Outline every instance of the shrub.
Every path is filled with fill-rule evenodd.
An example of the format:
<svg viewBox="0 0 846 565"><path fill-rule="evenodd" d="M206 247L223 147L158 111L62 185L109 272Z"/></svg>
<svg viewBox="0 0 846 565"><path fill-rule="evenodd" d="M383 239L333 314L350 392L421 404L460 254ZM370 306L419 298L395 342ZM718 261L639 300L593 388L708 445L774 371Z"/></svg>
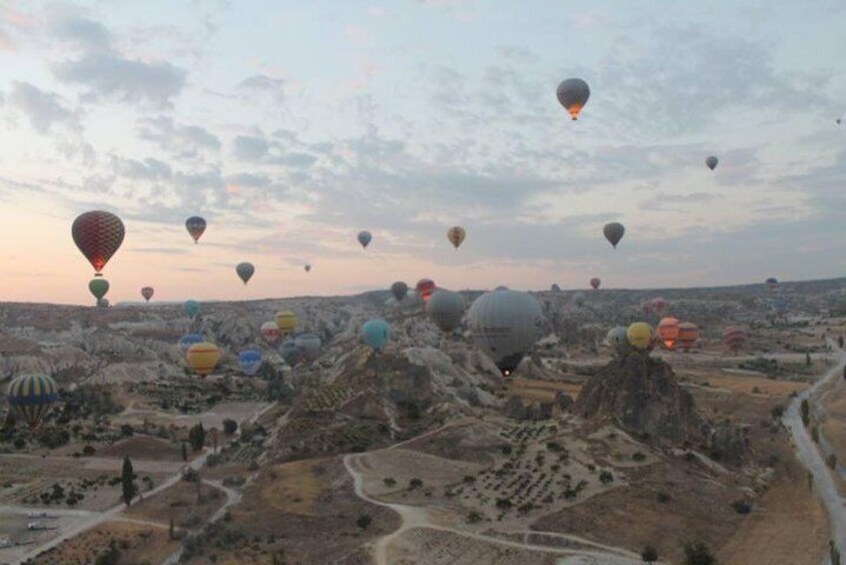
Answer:
<svg viewBox="0 0 846 565"><path fill-rule="evenodd" d="M356 519L356 524L360 529L365 530L370 525L372 521L372 517L368 515L364 514L360 516Z"/></svg>
<svg viewBox="0 0 846 565"><path fill-rule="evenodd" d="M684 553L685 557L683 561L684 565L716 565L717 563L716 559L712 554L707 545L701 542L689 542L684 547Z"/></svg>
<svg viewBox="0 0 846 565"><path fill-rule="evenodd" d="M613 476L611 472L604 469L599 475L599 479L602 484L606 485L610 483L614 480Z"/></svg>
<svg viewBox="0 0 846 565"><path fill-rule="evenodd" d="M383 483L388 487L392 487L396 485L396 480L391 477L387 477L383 479Z"/></svg>
<svg viewBox="0 0 846 565"><path fill-rule="evenodd" d="M656 495L658 502L664 504L669 503L671 499L670 495L664 492L658 492Z"/></svg>
<svg viewBox="0 0 846 565"><path fill-rule="evenodd" d="M228 418L223 420L223 430L226 435L232 435L236 433L238 427L237 422Z"/></svg>
<svg viewBox="0 0 846 565"><path fill-rule="evenodd" d="M750 513L752 508L749 502L745 500L737 500L732 503L732 508L739 514L745 515Z"/></svg>
<svg viewBox="0 0 846 565"><path fill-rule="evenodd" d="M646 460L646 456L643 452L637 452L632 455L632 459L637 462L642 462Z"/></svg>
<svg viewBox="0 0 846 565"><path fill-rule="evenodd" d="M420 488L424 487L423 486L423 482L421 479L417 478L412 478L409 482L409 489L412 490Z"/></svg>
<svg viewBox="0 0 846 565"><path fill-rule="evenodd" d="M641 553L641 559L646 563L653 563L658 560L658 554L657 550L654 546L650 545L646 545Z"/></svg>

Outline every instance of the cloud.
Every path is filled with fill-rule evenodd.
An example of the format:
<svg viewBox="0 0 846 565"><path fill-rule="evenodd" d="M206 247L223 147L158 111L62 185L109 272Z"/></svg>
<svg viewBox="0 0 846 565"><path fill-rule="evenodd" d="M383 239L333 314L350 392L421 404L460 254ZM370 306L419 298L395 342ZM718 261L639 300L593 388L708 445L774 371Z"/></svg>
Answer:
<svg viewBox="0 0 846 565"><path fill-rule="evenodd" d="M262 136L243 136L239 135L233 141L233 155L238 159L242 161L256 162L262 159L268 152L270 148L270 143Z"/></svg>
<svg viewBox="0 0 846 565"><path fill-rule="evenodd" d="M129 59L113 53L89 53L76 60L67 60L53 66L53 72L57 79L63 82L80 84L88 88L87 97L94 100L104 97L110 97L131 103L147 103L156 107L170 107L173 99L184 87L187 74L185 70L168 62L160 61L147 62Z"/></svg>
<svg viewBox="0 0 846 565"><path fill-rule="evenodd" d="M57 38L70 42L80 49L86 51L112 52L112 33L100 23L79 15L66 13L58 13L53 16L50 26L50 30Z"/></svg>
<svg viewBox="0 0 846 565"><path fill-rule="evenodd" d="M155 117L141 118L136 121L136 133L140 139L151 142L174 157L191 159L198 157L201 152L217 152L221 146L219 139L206 128L195 125L184 125L176 123L171 117L161 115Z"/></svg>
<svg viewBox="0 0 846 565"><path fill-rule="evenodd" d="M170 165L164 162L154 158L148 158L142 161L113 156L112 160L112 164L115 175L132 180L155 181L161 181L171 179L173 174Z"/></svg>
<svg viewBox="0 0 846 565"><path fill-rule="evenodd" d="M275 103L280 104L284 101L286 81L280 78L276 78L263 74L255 74L243 80L237 85L236 89L242 93L251 93L269 97Z"/></svg>
<svg viewBox="0 0 846 565"><path fill-rule="evenodd" d="M81 128L77 115L63 104L61 98L56 93L44 91L29 83L14 81L9 98L10 104L26 115L33 128L38 132L44 134L49 133L53 125L62 125L72 129Z"/></svg>

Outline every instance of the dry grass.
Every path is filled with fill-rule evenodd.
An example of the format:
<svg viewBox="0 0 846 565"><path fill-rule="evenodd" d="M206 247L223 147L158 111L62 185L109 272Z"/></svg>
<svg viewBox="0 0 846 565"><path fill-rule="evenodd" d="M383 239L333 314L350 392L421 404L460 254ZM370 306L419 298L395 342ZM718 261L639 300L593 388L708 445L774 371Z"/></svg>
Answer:
<svg viewBox="0 0 846 565"><path fill-rule="evenodd" d="M314 506L315 498L320 491L328 486L324 479L325 475L316 476L312 469L318 461L300 461L276 466L269 470L267 476L271 479L264 484L261 489L261 498L274 508L287 513L305 516L317 516Z"/></svg>

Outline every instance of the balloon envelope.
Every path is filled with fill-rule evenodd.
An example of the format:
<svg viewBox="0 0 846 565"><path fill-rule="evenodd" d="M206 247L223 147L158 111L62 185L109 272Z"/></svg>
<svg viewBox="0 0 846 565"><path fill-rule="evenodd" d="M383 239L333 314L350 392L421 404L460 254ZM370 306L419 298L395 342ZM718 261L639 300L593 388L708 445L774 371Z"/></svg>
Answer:
<svg viewBox="0 0 846 565"><path fill-rule="evenodd" d="M275 321L267 321L262 324L260 328L260 333L267 343L271 344L275 344L278 340L280 336L280 329Z"/></svg>
<svg viewBox="0 0 846 565"><path fill-rule="evenodd" d="M220 349L214 344L207 342L203 342L189 346L186 355L187 361L190 367L201 377L205 377L213 371L219 361L221 354Z"/></svg>
<svg viewBox="0 0 846 565"><path fill-rule="evenodd" d="M310 272L310 271L312 267L310 264L306 264L305 266L304 264L304 269L306 273Z"/></svg>
<svg viewBox="0 0 846 565"><path fill-rule="evenodd" d="M577 119L581 110L589 99L590 93L590 89L587 83L583 80L579 78L572 78L562 81L557 88L557 98L559 102L568 112L573 120Z"/></svg>
<svg viewBox="0 0 846 565"><path fill-rule="evenodd" d="M431 279L423 278L418 281L416 285L416 289L418 294L424 303L429 301L436 287L435 283Z"/></svg>
<svg viewBox="0 0 846 565"><path fill-rule="evenodd" d="M619 351L628 345L627 328L624 326L616 326L610 330L606 336L605 342L609 346Z"/></svg>
<svg viewBox="0 0 846 565"><path fill-rule="evenodd" d="M601 279L597 277L595 277L590 279L590 285L593 289L597 289L600 287L601 283Z"/></svg>
<svg viewBox="0 0 846 565"><path fill-rule="evenodd" d="M293 368L302 358L302 352L296 345L295 341L292 339L286 339L280 346L279 351L286 364Z"/></svg>
<svg viewBox="0 0 846 565"><path fill-rule="evenodd" d="M615 248L622 238L624 236L625 230L624 226L618 222L612 222L607 224L603 228L603 233L605 237L612 245Z"/></svg>
<svg viewBox="0 0 846 565"><path fill-rule="evenodd" d="M526 353L539 337L542 323L542 310L536 299L527 293L509 290L497 290L483 294L474 301L467 314L467 321L473 340L494 362L504 376L510 375L517 367Z"/></svg>
<svg viewBox="0 0 846 565"><path fill-rule="evenodd" d="M684 351L690 351L695 344L699 337L699 329L695 324L687 322L679 323L679 333L677 341L677 347Z"/></svg>
<svg viewBox="0 0 846 565"><path fill-rule="evenodd" d="M650 325L644 322L637 322L630 325L627 329L627 336L629 344L633 347L640 350L648 350L653 344L653 331Z"/></svg>
<svg viewBox="0 0 846 565"><path fill-rule="evenodd" d="M198 314L200 310L200 305L197 301L193 300L187 300L183 305L183 310L188 316L192 318Z"/></svg>
<svg viewBox="0 0 846 565"><path fill-rule="evenodd" d="M154 294L154 290L153 288L148 286L149 287L143 287L141 290L141 295L148 303Z"/></svg>
<svg viewBox="0 0 846 565"><path fill-rule="evenodd" d="M711 170L713 171L715 169L719 162L717 157L715 156L711 156L707 157L705 162L707 167Z"/></svg>
<svg viewBox="0 0 846 565"><path fill-rule="evenodd" d="M196 244L206 229L207 225L206 220L203 218L198 216L194 216L186 219L185 225L188 232L194 240Z"/></svg>
<svg viewBox="0 0 846 565"><path fill-rule="evenodd" d="M408 287L406 283L399 281L392 284L391 291L395 299L400 302L404 299L408 292Z"/></svg>
<svg viewBox="0 0 846 565"><path fill-rule="evenodd" d="M317 359L320 355L322 343L320 338L313 334L305 333L297 336L294 340L294 344L304 358L309 361Z"/></svg>
<svg viewBox="0 0 846 565"><path fill-rule="evenodd" d="M275 320L276 325L281 333L286 335L293 333L296 327L297 321L296 315L291 311L284 310L286 311L280 311L276 313Z"/></svg>
<svg viewBox="0 0 846 565"><path fill-rule="evenodd" d="M360 244L365 248L368 246L372 239L372 234L368 231L365 230L358 233L357 238Z"/></svg>
<svg viewBox="0 0 846 565"><path fill-rule="evenodd" d="M390 339L390 326L385 320L379 319L371 319L362 325L360 334L362 342L376 351L381 351Z"/></svg>
<svg viewBox="0 0 846 565"><path fill-rule="evenodd" d="M456 249L460 246L466 237L466 231L463 227L459 226L453 226L448 230L447 235L448 240L451 242Z"/></svg>
<svg viewBox="0 0 846 565"><path fill-rule="evenodd" d="M47 375L39 374L26 374L15 377L8 386L7 394L10 410L16 418L25 421L31 427L36 427L57 401L59 397L57 386L53 378Z"/></svg>
<svg viewBox="0 0 846 565"><path fill-rule="evenodd" d="M75 219L72 226L72 236L76 245L94 268L98 276L106 264L122 244L125 236L125 230L123 222L114 214L103 211L91 211L82 214Z"/></svg>
<svg viewBox="0 0 846 565"><path fill-rule="evenodd" d="M236 272L239 277L244 283L246 285L253 275L255 271L255 268L253 264L248 262L241 262L236 267Z"/></svg>
<svg viewBox="0 0 846 565"><path fill-rule="evenodd" d="M205 338L199 334L187 334L182 336L179 340L178 344L180 348L183 352L187 351L192 345L205 342Z"/></svg>
<svg viewBox="0 0 846 565"><path fill-rule="evenodd" d="M443 331L448 333L457 328L461 323L465 308L464 299L460 293L455 292L442 289L436 289L432 295L426 306L427 313L434 323Z"/></svg>
<svg viewBox="0 0 846 565"><path fill-rule="evenodd" d="M102 278L94 278L89 283L89 289L92 294L95 298L100 299L104 297L108 291L110 287L109 282Z"/></svg>
<svg viewBox="0 0 846 565"><path fill-rule="evenodd" d="M667 317L662 319L661 319L657 327L656 332L664 347L670 350L673 350L679 337L680 329L680 322L675 318Z"/></svg>
<svg viewBox="0 0 846 565"><path fill-rule="evenodd" d="M258 351L252 350L246 350L239 353L238 360L239 366L244 374L248 376L254 376L260 368L262 364L262 356Z"/></svg>

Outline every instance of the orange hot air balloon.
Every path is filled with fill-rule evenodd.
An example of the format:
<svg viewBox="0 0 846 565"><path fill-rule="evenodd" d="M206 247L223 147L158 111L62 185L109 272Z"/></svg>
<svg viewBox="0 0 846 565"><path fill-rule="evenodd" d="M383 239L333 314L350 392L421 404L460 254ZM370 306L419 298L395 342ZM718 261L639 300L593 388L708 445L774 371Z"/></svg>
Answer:
<svg viewBox="0 0 846 565"><path fill-rule="evenodd" d="M679 328L680 324L678 320L672 317L662 318L657 327L657 333L659 338L666 349L673 350L679 337L680 330Z"/></svg>
<svg viewBox="0 0 846 565"><path fill-rule="evenodd" d="M460 246L466 237L466 230L459 226L453 226L448 230L447 235L448 240L451 242L456 249Z"/></svg>
<svg viewBox="0 0 846 565"><path fill-rule="evenodd" d="M416 287L419 296L424 303L428 302L432 294L436 288L435 284L432 280L427 278L423 278L418 281Z"/></svg>
<svg viewBox="0 0 846 565"><path fill-rule="evenodd" d="M188 348L186 355L187 361L189 365L196 373L202 377L209 375L215 368L221 356L221 351L216 345L208 342L195 344Z"/></svg>
<svg viewBox="0 0 846 565"><path fill-rule="evenodd" d="M692 323L687 322L679 323L679 331L678 338L676 343L678 348L686 352L690 351L698 340L700 334L698 326Z"/></svg>

